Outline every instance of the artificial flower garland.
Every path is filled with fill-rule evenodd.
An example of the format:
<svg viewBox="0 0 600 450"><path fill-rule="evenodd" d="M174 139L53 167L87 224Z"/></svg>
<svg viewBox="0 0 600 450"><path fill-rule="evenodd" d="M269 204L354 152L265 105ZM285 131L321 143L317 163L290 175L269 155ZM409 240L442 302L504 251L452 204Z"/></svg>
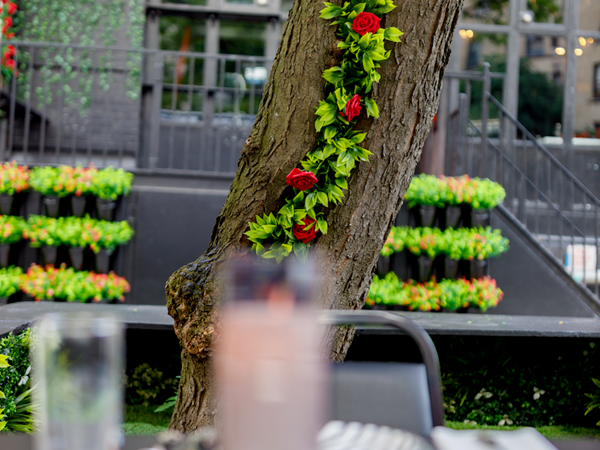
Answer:
<svg viewBox="0 0 600 450"><path fill-rule="evenodd" d="M388 59L391 52L384 49L384 41L400 42L401 31L394 27L380 28L381 17L395 8L392 0L351 0L340 7L326 2L320 17L327 20L336 19L331 23L338 26L337 35L342 41L337 45L343 52L341 64L324 71L326 99L321 101L316 111L316 130L319 134L317 148L309 152L304 160L299 163L303 169L295 168L286 176L286 181L292 188L284 206L275 214L271 213L256 217L256 222L249 223L250 230L245 233L253 244L252 249L260 256L267 259L275 259L279 262L293 251L299 257L303 259L307 256L310 243L318 233L326 234L328 227L324 215L324 208L339 203L344 196L342 189L348 189L347 179L358 161L367 161L372 153L358 145L365 139L367 133L353 129L364 107L367 117L379 118L377 103L366 95L371 92L373 83L380 81L379 62Z"/></svg>

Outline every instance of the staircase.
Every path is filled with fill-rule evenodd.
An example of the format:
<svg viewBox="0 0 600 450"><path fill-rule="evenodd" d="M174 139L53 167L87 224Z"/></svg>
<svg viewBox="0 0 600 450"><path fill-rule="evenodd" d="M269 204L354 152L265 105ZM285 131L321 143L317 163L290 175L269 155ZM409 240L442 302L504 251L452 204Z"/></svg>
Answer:
<svg viewBox="0 0 600 450"><path fill-rule="evenodd" d="M459 94L459 108L449 116L446 150L446 174L488 178L499 183L505 188L507 195L502 205L498 208L498 219L505 222L541 258L551 271L596 313L600 314L600 269L597 252L600 247L600 200L537 139L489 93L489 73L486 69L482 74L484 90L481 125L469 120L469 98L467 94ZM497 113L497 119L489 120L489 109Z"/></svg>

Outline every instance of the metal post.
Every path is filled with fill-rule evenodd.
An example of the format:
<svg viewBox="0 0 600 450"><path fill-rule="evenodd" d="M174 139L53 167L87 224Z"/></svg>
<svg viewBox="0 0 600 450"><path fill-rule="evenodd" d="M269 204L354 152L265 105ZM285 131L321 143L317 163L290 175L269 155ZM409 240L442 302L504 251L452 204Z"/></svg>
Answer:
<svg viewBox="0 0 600 450"><path fill-rule="evenodd" d="M577 58L575 51L577 44L577 36L575 33L578 27L579 17L579 2L572 1L565 4L565 10L567 34L566 67L564 90L564 101L562 122L563 141L564 163L569 170L573 171L572 139L574 135L576 110L576 93L577 71Z"/></svg>
<svg viewBox="0 0 600 450"><path fill-rule="evenodd" d="M153 86L151 126L150 139L150 157L149 161L151 170L153 170L157 167L160 144L160 127L161 123L160 118L160 113L162 101L163 81L163 55L160 51L153 54L154 59L153 74Z"/></svg>
<svg viewBox="0 0 600 450"><path fill-rule="evenodd" d="M484 66L483 94L482 96L482 119L481 144L478 165L478 176L482 177L482 171L483 159L487 149L488 126L489 112L489 97L491 88L490 69L490 64L485 61Z"/></svg>
<svg viewBox="0 0 600 450"><path fill-rule="evenodd" d="M203 76L203 83L204 87L203 94L203 122L199 168L201 170L205 169L204 154L213 147L209 141L209 136L213 135L212 130L213 119L215 107L215 100L214 95L217 82L218 59L216 57L207 56L204 61ZM218 54L219 48L220 23L216 16L211 15L206 23L205 53L212 55Z"/></svg>

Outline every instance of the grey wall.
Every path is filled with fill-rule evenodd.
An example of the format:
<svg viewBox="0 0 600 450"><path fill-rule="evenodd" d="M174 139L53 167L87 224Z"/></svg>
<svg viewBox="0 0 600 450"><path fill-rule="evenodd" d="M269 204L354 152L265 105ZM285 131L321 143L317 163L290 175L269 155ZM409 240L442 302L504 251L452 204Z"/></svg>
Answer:
<svg viewBox="0 0 600 450"><path fill-rule="evenodd" d="M165 303L164 286L170 275L180 267L198 258L207 248L215 220L221 209L228 193L230 180L208 180L136 176L130 203L130 215L134 219L135 237L127 250L130 256L129 260L128 277L132 286L132 291L127 298L128 303L161 305Z"/></svg>

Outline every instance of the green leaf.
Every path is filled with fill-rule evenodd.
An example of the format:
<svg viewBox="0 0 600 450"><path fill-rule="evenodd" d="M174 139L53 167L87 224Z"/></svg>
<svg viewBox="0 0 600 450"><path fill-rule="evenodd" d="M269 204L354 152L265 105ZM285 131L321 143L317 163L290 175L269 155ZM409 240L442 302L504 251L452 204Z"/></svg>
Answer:
<svg viewBox="0 0 600 450"><path fill-rule="evenodd" d="M390 27L384 30L384 39L394 42L400 42L400 38L403 34L400 30L394 27Z"/></svg>
<svg viewBox="0 0 600 450"><path fill-rule="evenodd" d="M297 223L299 223L306 217L307 213L305 209L296 209L294 213L294 221Z"/></svg>
<svg viewBox="0 0 600 450"><path fill-rule="evenodd" d="M328 144L324 147L323 152L323 159L326 159L332 155L336 152L336 148L334 145Z"/></svg>
<svg viewBox="0 0 600 450"><path fill-rule="evenodd" d="M303 201L305 196L305 193L302 191L301 191L294 197L293 202L294 203L298 203Z"/></svg>
<svg viewBox="0 0 600 450"><path fill-rule="evenodd" d="M316 204L317 202L317 197L315 192L311 192L306 198L305 202L305 206L306 210L312 210Z"/></svg>
<svg viewBox="0 0 600 450"><path fill-rule="evenodd" d="M293 245L293 250L296 256L302 261L306 261L306 260L308 256L308 250L309 246L308 245L301 242L295 242Z"/></svg>
<svg viewBox="0 0 600 450"><path fill-rule="evenodd" d="M357 13L358 14L362 13L365 9L366 5L366 3L360 3L356 5L355 5L353 9L353 11Z"/></svg>
<svg viewBox="0 0 600 450"><path fill-rule="evenodd" d="M311 209L307 211L309 217L313 218L312 219L316 220L316 214L314 210L315 209Z"/></svg>
<svg viewBox="0 0 600 450"><path fill-rule="evenodd" d="M372 34L370 33L365 33L360 39L358 44L362 49L366 49L368 48L370 43L371 43L371 38Z"/></svg>
<svg viewBox="0 0 600 450"><path fill-rule="evenodd" d="M347 180L344 178L336 178L335 181L336 185L343 189L348 189L348 187Z"/></svg>
<svg viewBox="0 0 600 450"><path fill-rule="evenodd" d="M328 20L339 16L343 11L344 10L340 7L332 5L329 3L325 2L326 5L331 5L321 10L320 18Z"/></svg>
<svg viewBox="0 0 600 450"><path fill-rule="evenodd" d="M318 219L317 224L318 224L318 228L322 233L323 234L327 234L328 226L326 221L322 219Z"/></svg>
<svg viewBox="0 0 600 450"><path fill-rule="evenodd" d="M329 140L336 136L338 132L337 128L333 126L328 126L325 130L324 135L325 139Z"/></svg>
<svg viewBox="0 0 600 450"><path fill-rule="evenodd" d="M255 249L257 256L261 256L265 253L266 249L264 247L261 243L254 243L253 247L255 247Z"/></svg>
<svg viewBox="0 0 600 450"><path fill-rule="evenodd" d="M351 139L352 142L356 144L363 142L367 135L367 133L357 133L359 134L355 134Z"/></svg>
<svg viewBox="0 0 600 450"><path fill-rule="evenodd" d="M372 71L374 69L374 65L373 60L366 54L368 53L364 53L363 56L362 60L363 66L365 71L368 72Z"/></svg>
<svg viewBox="0 0 600 450"><path fill-rule="evenodd" d="M378 107L375 101L371 98L367 97L366 99L365 97L365 103L367 110L367 117L371 117L378 118L379 116L379 112Z"/></svg>
<svg viewBox="0 0 600 450"><path fill-rule="evenodd" d="M328 200L327 195L323 192L318 192L317 195L318 200L323 206L328 207Z"/></svg>
<svg viewBox="0 0 600 450"><path fill-rule="evenodd" d="M324 71L322 77L327 81L333 84L336 84L344 80L345 76L344 70L340 67L336 66L331 68Z"/></svg>
<svg viewBox="0 0 600 450"><path fill-rule="evenodd" d="M256 223L260 225L264 225L265 221L259 216L257 214L256 219Z"/></svg>

